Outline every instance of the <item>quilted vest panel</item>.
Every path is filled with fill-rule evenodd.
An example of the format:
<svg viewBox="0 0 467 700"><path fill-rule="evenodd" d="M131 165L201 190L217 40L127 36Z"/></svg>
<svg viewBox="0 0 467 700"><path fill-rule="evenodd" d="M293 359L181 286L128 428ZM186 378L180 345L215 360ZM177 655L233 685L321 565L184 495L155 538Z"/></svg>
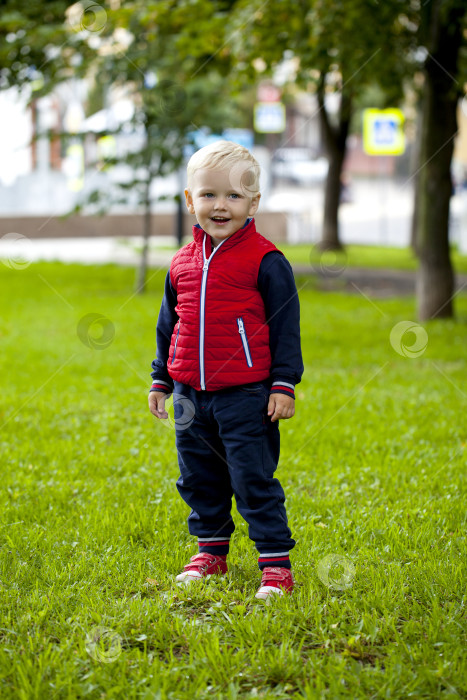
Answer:
<svg viewBox="0 0 467 700"><path fill-rule="evenodd" d="M211 258L212 248L211 238L198 226L193 227L194 240L179 251L173 258L170 270L171 282L177 293L176 311L179 319L173 330L167 367L170 375L174 380L188 384L198 390L204 389L210 391L262 380L269 376L271 361L269 345L269 327L266 321L264 304L257 287L257 279L261 260L267 252L279 249L256 231L255 222L252 218L247 225L217 246ZM203 240L205 248L205 258L210 262L204 273L204 293L203 288Z"/></svg>

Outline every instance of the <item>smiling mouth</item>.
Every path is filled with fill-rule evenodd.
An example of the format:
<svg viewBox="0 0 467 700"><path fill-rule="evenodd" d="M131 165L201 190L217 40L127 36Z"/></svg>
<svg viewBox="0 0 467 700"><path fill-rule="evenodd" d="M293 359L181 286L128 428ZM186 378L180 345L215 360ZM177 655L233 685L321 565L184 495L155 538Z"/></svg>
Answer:
<svg viewBox="0 0 467 700"><path fill-rule="evenodd" d="M223 217L211 217L211 220L215 223L219 224L223 224L229 222L230 220L229 218Z"/></svg>

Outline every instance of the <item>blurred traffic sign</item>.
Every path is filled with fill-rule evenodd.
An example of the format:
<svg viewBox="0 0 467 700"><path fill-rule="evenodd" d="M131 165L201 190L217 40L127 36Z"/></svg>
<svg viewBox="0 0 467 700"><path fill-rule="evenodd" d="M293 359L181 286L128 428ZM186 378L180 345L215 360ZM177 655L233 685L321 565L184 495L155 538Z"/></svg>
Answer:
<svg viewBox="0 0 467 700"><path fill-rule="evenodd" d="M284 103L279 102L257 102L254 107L254 127L256 132L263 133L280 133L284 131L286 126L286 116Z"/></svg>
<svg viewBox="0 0 467 700"><path fill-rule="evenodd" d="M363 147L365 152L369 155L399 155L404 153L405 149L405 138L403 128L404 120L404 116L402 111L398 109L387 109L383 110L371 109L365 109L363 115Z"/></svg>
<svg viewBox="0 0 467 700"><path fill-rule="evenodd" d="M257 98L259 102L279 102L281 97L281 93L279 89L275 85L268 83L260 83L257 89Z"/></svg>
<svg viewBox="0 0 467 700"><path fill-rule="evenodd" d="M207 129L199 129L188 134L194 144L187 144L184 148L184 154L185 158L190 158L196 150L200 149L214 142L221 140L228 140L239 144L250 150L254 144L254 135L252 131L248 129L238 129L232 128L223 130L222 134L209 133Z"/></svg>
<svg viewBox="0 0 467 700"><path fill-rule="evenodd" d="M228 129L224 129L222 133L222 137L226 140L231 141L240 145L250 150L254 144L254 134L252 130L249 129L232 128Z"/></svg>
<svg viewBox="0 0 467 700"><path fill-rule="evenodd" d="M200 129L188 133L189 138L193 142L185 144L183 151L185 159L189 159L196 151L214 142L223 139L222 135L209 133L207 129Z"/></svg>

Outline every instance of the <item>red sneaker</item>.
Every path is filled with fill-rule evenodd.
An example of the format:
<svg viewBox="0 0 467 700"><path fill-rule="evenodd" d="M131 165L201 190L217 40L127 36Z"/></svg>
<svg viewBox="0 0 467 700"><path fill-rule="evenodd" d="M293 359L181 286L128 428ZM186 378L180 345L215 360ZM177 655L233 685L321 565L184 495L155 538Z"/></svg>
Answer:
<svg viewBox="0 0 467 700"><path fill-rule="evenodd" d="M291 570L281 567L265 567L262 571L262 578L261 585L254 597L265 600L273 594L282 595L286 592L290 594L294 587L294 580Z"/></svg>
<svg viewBox="0 0 467 700"><path fill-rule="evenodd" d="M208 553L199 553L191 557L189 564L185 565L183 572L176 576L176 581L181 582L188 582L192 580L202 578L212 574L224 574L228 571L227 563L225 558Z"/></svg>

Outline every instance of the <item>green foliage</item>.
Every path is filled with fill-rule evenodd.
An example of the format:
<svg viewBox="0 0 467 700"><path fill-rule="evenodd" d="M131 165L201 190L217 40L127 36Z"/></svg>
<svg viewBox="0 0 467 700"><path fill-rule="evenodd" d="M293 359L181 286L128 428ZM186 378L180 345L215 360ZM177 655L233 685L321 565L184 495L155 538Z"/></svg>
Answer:
<svg viewBox="0 0 467 700"><path fill-rule="evenodd" d="M133 270L110 265L100 267L43 263L16 270L0 266L0 318L2 390L0 401L0 457L2 465L0 575L0 686L2 698L108 698L178 700L218 698L392 698L459 698L465 694L465 482L467 298L459 294L459 322L427 322L428 348L414 360L396 354L388 340L394 324L414 316L413 299L370 302L362 296L317 293L299 279L305 374L297 390L297 416L281 423L281 458L278 473L286 492L289 521L297 544L291 556L298 585L294 594L267 607L253 598L260 578L246 526L234 508L235 530L227 579L214 578L190 588L174 585L174 578L197 548L185 525L188 512L175 487L178 470L173 432L150 415L147 406L150 364L155 348L155 326L166 270L152 271L146 298L132 295ZM109 345L90 347L77 337L77 323L88 313L99 313L113 323L115 334ZM325 557L335 553L356 568L346 589L324 582L319 573ZM107 628L107 635L94 642L98 627Z"/></svg>
<svg viewBox="0 0 467 700"><path fill-rule="evenodd" d="M147 3L142 0L104 5L83 1L76 4L51 2L41 15L40 3L16 6L7 2L7 10L0 23L0 31L8 40L0 56L4 86L35 79L33 96L38 97L53 89L57 81L71 77L87 79L91 85L87 109L90 114L105 103L108 91L120 88L123 94L132 99L136 107L133 119L125 125L144 134L137 149L120 157L106 159L106 167L122 162L132 167L135 174L131 183L122 182L118 201L124 200L130 185L140 204L147 207L150 203L149 189L153 178L174 172L183 161L184 149L190 141L189 133L201 127L214 131L227 127L248 126L249 119L234 98L227 77L230 65L228 51L224 50L226 14L232 3L195 0L180 3L169 0ZM102 212L111 204L109 192L95 191L75 209L79 210L88 203L99 204ZM121 128L100 135L121 133ZM43 26L44 15L49 24Z"/></svg>
<svg viewBox="0 0 467 700"><path fill-rule="evenodd" d="M91 85L88 93L87 98L85 105L85 110L86 118L105 108L105 89L100 80L95 80Z"/></svg>
<svg viewBox="0 0 467 700"><path fill-rule="evenodd" d="M16 0L3 0L0 4L0 89L15 85L25 87L32 80L47 79L52 86L66 74L67 66L64 53L58 56L52 49L66 43L68 34L65 24L65 10L70 3L62 0L54 0L47 2Z"/></svg>
<svg viewBox="0 0 467 700"><path fill-rule="evenodd" d="M190 133L202 127L215 132L221 128L245 125L243 113L233 98L229 83L224 74L226 64L222 56L222 44L224 37L225 18L221 12L213 12L213 4L200 0L188 3L166 2L147 3L140 0L135 0L108 11L107 20L99 38L101 46L88 65L94 76L95 84L105 91L107 86L120 87L132 98L136 108L131 126L144 132L143 142L136 151L124 155L121 159L134 170L135 176L131 183L122 183L121 190L137 192L139 203L147 207L150 203L149 187L154 178L163 177L175 171L184 162L184 150L191 141ZM79 71L86 72L86 65L82 63Z"/></svg>
<svg viewBox="0 0 467 700"><path fill-rule="evenodd" d="M238 32L243 31L237 54L240 77L246 76L251 80L254 74L252 61L257 55L265 60L269 67L277 66L284 58L296 58L296 80L307 89L316 88L320 77L327 76L327 90L344 88L349 95L358 95L363 86L376 82L380 83L388 94L388 100L394 104L401 99L403 79L411 73L413 66L409 52L413 44L413 25L409 22L407 4L404 0L384 2L361 0L335 0L331 3L318 0L303 0L293 3L283 0L272 0L268 2L240 0L237 4L234 25Z"/></svg>

